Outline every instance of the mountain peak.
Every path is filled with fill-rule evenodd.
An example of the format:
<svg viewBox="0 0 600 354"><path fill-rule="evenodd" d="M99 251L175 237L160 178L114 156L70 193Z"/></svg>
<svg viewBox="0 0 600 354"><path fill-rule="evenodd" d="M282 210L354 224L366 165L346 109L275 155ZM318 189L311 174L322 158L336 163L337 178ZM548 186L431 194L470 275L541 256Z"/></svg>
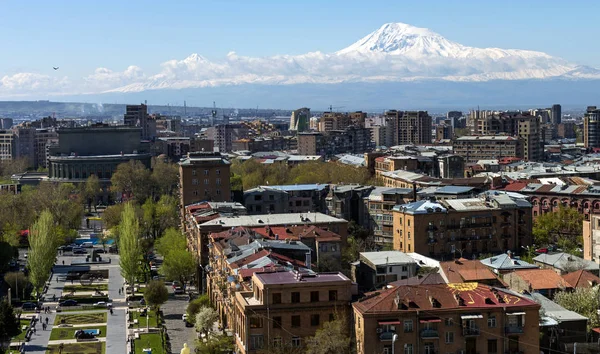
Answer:
<svg viewBox="0 0 600 354"><path fill-rule="evenodd" d="M449 57L455 55L464 47L457 43L449 41L439 34L432 31L426 28L422 28L399 22L397 23L387 23L381 26L380 28L351 45L337 52L337 54L346 54L359 53L363 54L374 53L382 53L404 55L412 57L435 56Z"/></svg>

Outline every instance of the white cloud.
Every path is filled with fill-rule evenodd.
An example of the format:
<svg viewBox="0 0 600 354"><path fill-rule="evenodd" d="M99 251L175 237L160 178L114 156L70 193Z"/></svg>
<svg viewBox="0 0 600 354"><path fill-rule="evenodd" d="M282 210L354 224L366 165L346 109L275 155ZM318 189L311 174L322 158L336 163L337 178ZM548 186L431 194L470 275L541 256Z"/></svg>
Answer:
<svg viewBox="0 0 600 354"><path fill-rule="evenodd" d="M53 77L46 75L31 73L18 73L11 75L6 75L0 78L0 95L9 97L14 96L20 96L45 92L52 92L60 94L62 92L69 86L69 81L67 77Z"/></svg>

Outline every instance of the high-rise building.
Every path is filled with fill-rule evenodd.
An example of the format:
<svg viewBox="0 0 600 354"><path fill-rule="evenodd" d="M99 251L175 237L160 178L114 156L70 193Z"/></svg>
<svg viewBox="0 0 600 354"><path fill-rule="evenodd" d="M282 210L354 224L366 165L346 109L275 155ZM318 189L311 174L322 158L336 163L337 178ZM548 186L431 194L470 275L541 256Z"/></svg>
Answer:
<svg viewBox="0 0 600 354"><path fill-rule="evenodd" d="M453 137L453 128L449 121L445 121L448 123L442 123L436 126L436 141L446 140L454 138Z"/></svg>
<svg viewBox="0 0 600 354"><path fill-rule="evenodd" d="M575 123L573 122L563 122L559 124L558 123L557 131L557 135L559 138L574 139L576 138L575 127Z"/></svg>
<svg viewBox="0 0 600 354"><path fill-rule="evenodd" d="M202 201L230 201L231 197L230 180L230 162L217 152L190 152L186 158L183 158L179 164L181 208L183 208L187 205Z"/></svg>
<svg viewBox="0 0 600 354"><path fill-rule="evenodd" d="M405 111L399 119L398 130L398 145L417 144L415 145L424 144L430 144L432 139L432 117L425 111Z"/></svg>
<svg viewBox="0 0 600 354"><path fill-rule="evenodd" d="M15 136L12 131L8 130L2 130L0 133L0 160L11 160L15 158L16 154L15 140Z"/></svg>
<svg viewBox="0 0 600 354"><path fill-rule="evenodd" d="M595 106L588 106L586 112L584 116L584 146L587 148L600 147L600 110Z"/></svg>
<svg viewBox="0 0 600 354"><path fill-rule="evenodd" d="M552 124L556 125L561 124L562 111L561 106L560 104L554 104L551 109L551 120Z"/></svg>
<svg viewBox="0 0 600 354"><path fill-rule="evenodd" d="M541 132L541 125L539 119L533 116L518 116L513 120L515 125L514 130L515 134L523 140L523 158L529 161L540 161L543 156L543 152L542 143L540 138Z"/></svg>
<svg viewBox="0 0 600 354"><path fill-rule="evenodd" d="M461 111L449 111L448 113L447 111L446 119L450 120L450 125L454 128L460 128L459 123L460 118L464 115L463 114Z"/></svg>
<svg viewBox="0 0 600 354"><path fill-rule="evenodd" d="M58 134L55 129L44 129L40 128L35 130L34 147L35 152L34 161L34 168L47 168L48 150L48 146L54 144L58 143Z"/></svg>
<svg viewBox="0 0 600 354"><path fill-rule="evenodd" d="M300 132L308 130L310 127L310 108L303 107L299 109L292 111L289 130L292 131L298 131Z"/></svg>
<svg viewBox="0 0 600 354"><path fill-rule="evenodd" d="M10 129L13 125L13 119L11 118L0 118L0 129Z"/></svg>
<svg viewBox="0 0 600 354"><path fill-rule="evenodd" d="M124 125L132 127L138 127L142 128L142 133L141 138L144 140L148 140L154 138L156 135L156 120L149 117L148 113L147 104L142 104L138 105L126 105L126 112L124 116Z"/></svg>

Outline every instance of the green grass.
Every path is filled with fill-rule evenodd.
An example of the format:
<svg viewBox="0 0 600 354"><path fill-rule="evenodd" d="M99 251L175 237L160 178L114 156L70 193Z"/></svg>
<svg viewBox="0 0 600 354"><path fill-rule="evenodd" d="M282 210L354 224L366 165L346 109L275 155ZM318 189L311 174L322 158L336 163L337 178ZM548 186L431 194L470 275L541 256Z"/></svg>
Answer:
<svg viewBox="0 0 600 354"><path fill-rule="evenodd" d="M68 293L72 291L78 292L79 291L93 291L97 290L102 291L107 291L108 289L108 284L94 284L90 285L65 285L63 289L63 293Z"/></svg>
<svg viewBox="0 0 600 354"><path fill-rule="evenodd" d="M136 311L130 311L131 320L138 319L138 325L133 325L136 327L142 328L146 328L147 317L143 316L139 316L141 315ZM156 313L153 311L148 310L149 322L149 327L154 328L158 327L157 326L157 322Z"/></svg>
<svg viewBox="0 0 600 354"><path fill-rule="evenodd" d="M64 318L66 324L77 324L100 323L107 323L107 312L90 312L92 313L78 314L62 314L57 316L54 323L56 325L60 324Z"/></svg>
<svg viewBox="0 0 600 354"><path fill-rule="evenodd" d="M83 329L99 329L100 333L97 337L106 337L106 326L91 326L89 327L69 327L57 328L55 327L52 331L50 336L50 340L66 340L75 339L74 335L76 330Z"/></svg>
<svg viewBox="0 0 600 354"><path fill-rule="evenodd" d="M65 344L63 349L62 354L105 354L105 342L86 342L84 343ZM49 345L46 354L58 354L59 350L58 349L59 345Z"/></svg>
<svg viewBox="0 0 600 354"><path fill-rule="evenodd" d="M143 348L152 348L152 354L166 354L163 350L161 335L158 333L152 333L150 334L142 334L139 339L136 339L134 344L135 348L135 354L143 354Z"/></svg>
<svg viewBox="0 0 600 354"><path fill-rule="evenodd" d="M19 334L11 339L12 342L15 342L24 341L26 333L26 330L21 330L20 334ZM23 329L21 328L25 325L29 325L31 321L30 320L22 319L20 321L19 329Z"/></svg>

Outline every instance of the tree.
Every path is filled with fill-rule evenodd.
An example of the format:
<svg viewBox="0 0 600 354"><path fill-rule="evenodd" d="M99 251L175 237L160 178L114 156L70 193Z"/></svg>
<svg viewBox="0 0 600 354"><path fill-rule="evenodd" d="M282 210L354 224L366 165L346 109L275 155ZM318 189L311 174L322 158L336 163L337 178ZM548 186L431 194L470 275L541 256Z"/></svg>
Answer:
<svg viewBox="0 0 600 354"><path fill-rule="evenodd" d="M572 292L563 291L556 294L553 301L565 308L588 318L588 332L600 325L599 317L597 311L600 307L599 292L599 285L588 288L577 288Z"/></svg>
<svg viewBox="0 0 600 354"><path fill-rule="evenodd" d="M149 197L142 206L143 216L143 222L145 234L152 236L155 239L161 235L162 235L165 230L170 227L175 227L179 224L178 205L178 201L175 197L168 195L163 195L156 203Z"/></svg>
<svg viewBox="0 0 600 354"><path fill-rule="evenodd" d="M554 212L544 213L536 218L533 227L533 233L536 244L540 245L552 243L557 243L567 252L577 247L577 245L582 243L582 229L583 215L577 212L576 208L571 208L560 206L558 210Z"/></svg>
<svg viewBox="0 0 600 354"><path fill-rule="evenodd" d="M54 225L54 220L52 214L47 210L42 212L38 220L30 229L29 239L30 249L29 247L28 260L29 278L35 289L38 297L39 297L46 281L49 277L50 273L55 261L58 246L60 241L56 235L56 231Z"/></svg>
<svg viewBox="0 0 600 354"><path fill-rule="evenodd" d="M197 298L189 302L186 312L188 319L189 323L195 323L195 319L197 314L200 310L201 308L206 307L210 307L210 298L205 293Z"/></svg>
<svg viewBox="0 0 600 354"><path fill-rule="evenodd" d="M122 276L126 279L130 286L133 294L133 288L137 275L139 275L141 270L140 263L143 257L143 252L140 240L139 225L138 219L135 214L135 209L131 203L127 203L124 208L118 230L118 241L120 257L120 266Z"/></svg>
<svg viewBox="0 0 600 354"><path fill-rule="evenodd" d="M211 307L203 307L197 312L195 320L195 328L199 333L204 334L208 338L209 334L212 329L214 324L218 319L218 315L216 311Z"/></svg>
<svg viewBox="0 0 600 354"><path fill-rule="evenodd" d="M7 284L9 288L11 288L12 297L19 298L26 292L30 285L29 281L23 272L9 272L4 275L4 280Z"/></svg>
<svg viewBox="0 0 600 354"><path fill-rule="evenodd" d="M16 249L8 243L3 241L0 241L0 273L4 273L9 268L10 262L10 261L15 258L15 250L17 255L18 255L18 249Z"/></svg>
<svg viewBox="0 0 600 354"><path fill-rule="evenodd" d="M314 337L312 337L307 340L307 349L306 354L317 354L340 353L347 352L350 347L351 340L348 334L347 322L343 318L338 318L323 324L322 328L318 329Z"/></svg>
<svg viewBox="0 0 600 354"><path fill-rule="evenodd" d="M125 208L125 203L120 203L108 206L102 214L102 219L104 224L107 229L111 229L119 225L121 221L121 216L123 212L124 206Z"/></svg>
<svg viewBox="0 0 600 354"><path fill-rule="evenodd" d="M84 198L88 205L88 211L92 211L91 210L92 203L95 207L97 199L101 192L101 187L99 178L93 174L87 178L84 186L82 192Z"/></svg>
<svg viewBox="0 0 600 354"><path fill-rule="evenodd" d="M20 324L15 314L14 309L7 301L0 301L0 341L7 341L20 333Z"/></svg>
<svg viewBox="0 0 600 354"><path fill-rule="evenodd" d="M187 245L185 237L180 231L174 228L169 228L164 232L163 236L158 239L155 243L154 247L155 251L164 257L167 255L170 250L177 249L186 249Z"/></svg>
<svg viewBox="0 0 600 354"><path fill-rule="evenodd" d="M179 182L179 172L178 165L160 160L161 159L155 159L151 176L152 182L154 186L156 191L155 195L172 195L176 189Z"/></svg>
<svg viewBox="0 0 600 354"><path fill-rule="evenodd" d="M194 274L196 267L196 262L192 254L187 249L174 249L169 251L165 257L162 265L160 268L160 272L168 279L178 279L184 287L189 276Z"/></svg>
<svg viewBox="0 0 600 354"><path fill-rule="evenodd" d="M215 336L211 336L205 340L199 339L196 342L196 354L216 354L229 353L234 349L231 338L225 335L219 335Z"/></svg>
<svg viewBox="0 0 600 354"><path fill-rule="evenodd" d="M157 324L158 322L158 313L160 309L160 306L164 304L168 300L169 294L164 282L160 281L152 280L147 285L144 292L144 298L146 302L150 307L154 309L157 317Z"/></svg>
<svg viewBox="0 0 600 354"><path fill-rule="evenodd" d="M150 171L139 161L131 160L126 163L119 164L116 171L111 178L111 183L113 188L121 193L124 198L128 200L134 198L139 202L145 201L150 195L152 187Z"/></svg>

